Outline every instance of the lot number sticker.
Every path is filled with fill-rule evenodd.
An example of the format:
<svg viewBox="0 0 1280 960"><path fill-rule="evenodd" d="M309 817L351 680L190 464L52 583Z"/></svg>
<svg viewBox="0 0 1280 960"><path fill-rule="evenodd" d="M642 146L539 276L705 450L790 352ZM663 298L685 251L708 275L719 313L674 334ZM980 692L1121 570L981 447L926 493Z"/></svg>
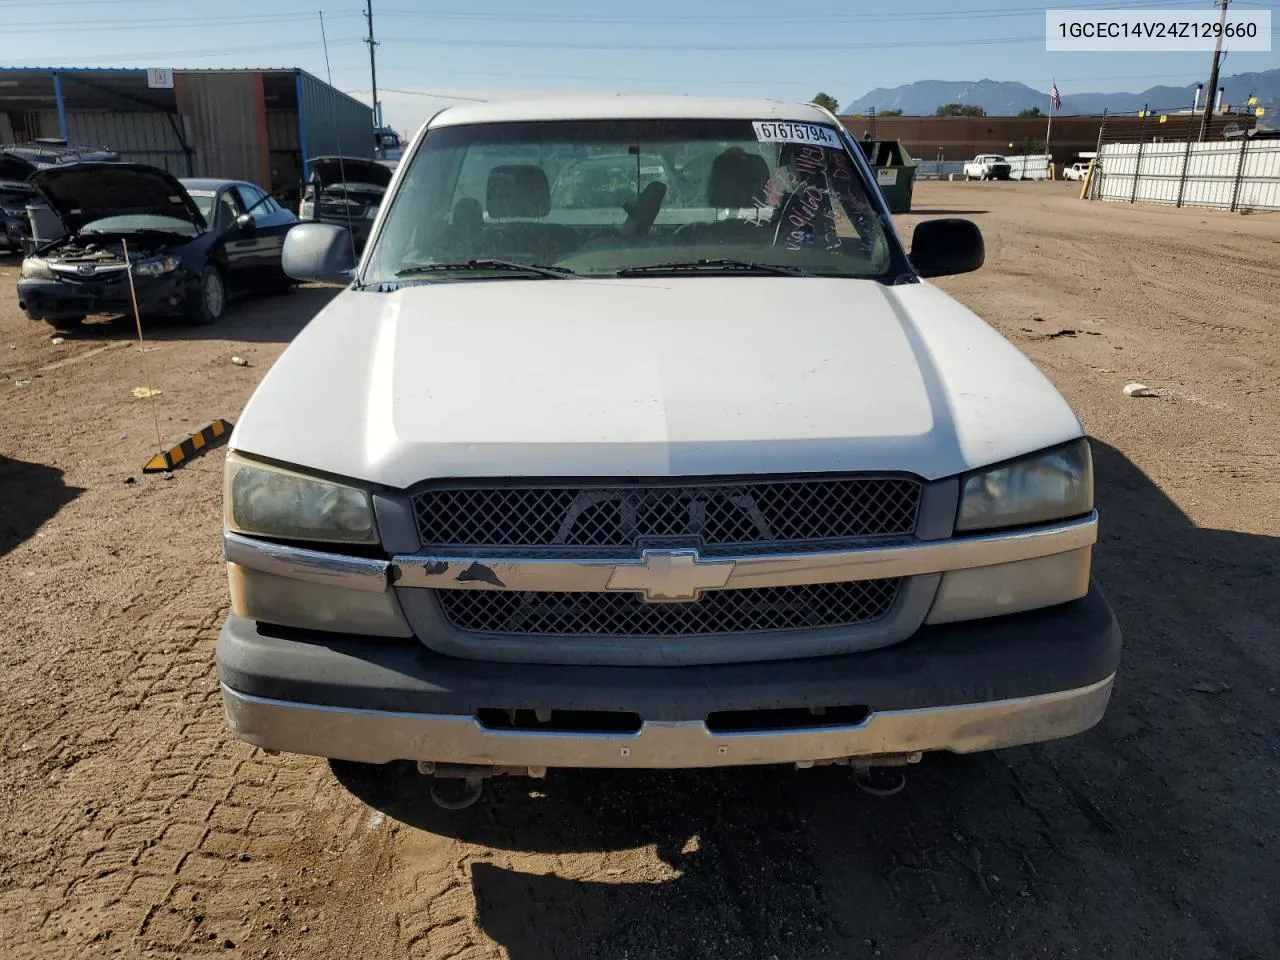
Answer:
<svg viewBox="0 0 1280 960"><path fill-rule="evenodd" d="M817 124L771 121L753 121L753 127L759 142L792 143L822 146L841 150L842 145L838 135L834 130Z"/></svg>
<svg viewBox="0 0 1280 960"><path fill-rule="evenodd" d="M895 185L897 180L897 169L887 168L889 169L881 169L877 170L877 183L882 186L889 185Z"/></svg>

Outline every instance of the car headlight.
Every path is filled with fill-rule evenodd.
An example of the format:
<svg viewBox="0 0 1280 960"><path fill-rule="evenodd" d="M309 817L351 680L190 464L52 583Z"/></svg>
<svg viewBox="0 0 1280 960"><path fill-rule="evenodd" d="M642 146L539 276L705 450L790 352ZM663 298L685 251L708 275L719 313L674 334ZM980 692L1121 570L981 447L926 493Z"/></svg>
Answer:
<svg viewBox="0 0 1280 960"><path fill-rule="evenodd" d="M28 279L51 280L55 279L52 269L44 259L33 257L27 257L22 263L20 270L20 279Z"/></svg>
<svg viewBox="0 0 1280 960"><path fill-rule="evenodd" d="M179 267L181 262L177 257L167 257L133 263L133 273L137 276L158 276L171 272Z"/></svg>
<svg viewBox="0 0 1280 960"><path fill-rule="evenodd" d="M1086 515L1093 509L1094 496L1091 452L1087 439L1082 439L964 477L956 528L957 532L1021 526Z"/></svg>
<svg viewBox="0 0 1280 960"><path fill-rule="evenodd" d="M224 495L225 526L234 532L277 539L352 544L377 544L379 540L370 496L361 489L249 460L232 453L226 459Z"/></svg>

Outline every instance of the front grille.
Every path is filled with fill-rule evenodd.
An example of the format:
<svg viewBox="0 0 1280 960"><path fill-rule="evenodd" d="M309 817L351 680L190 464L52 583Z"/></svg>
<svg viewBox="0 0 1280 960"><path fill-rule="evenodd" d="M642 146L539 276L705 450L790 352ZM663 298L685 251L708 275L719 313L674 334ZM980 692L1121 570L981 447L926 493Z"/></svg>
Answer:
<svg viewBox="0 0 1280 960"><path fill-rule="evenodd" d="M354 220L363 219L366 215L366 206L354 203L346 204L340 203L320 203L317 214L322 217L346 221L344 220L349 217Z"/></svg>
<svg viewBox="0 0 1280 960"><path fill-rule="evenodd" d="M683 543L706 548L754 548L779 546L792 551L826 548L833 542L914 534L922 487L917 480L899 477L824 477L732 482L719 481L633 484L431 487L412 498L420 536L425 547L581 548L630 555L644 545Z"/></svg>
<svg viewBox="0 0 1280 960"><path fill-rule="evenodd" d="M619 592L530 592L475 590L444 590L436 592L446 618L457 629L473 633L527 635L617 637L673 637L752 633L858 625L876 621L888 614L899 592L900 578L813 585L715 590L705 593L699 601L684 603L646 603L639 595Z"/></svg>

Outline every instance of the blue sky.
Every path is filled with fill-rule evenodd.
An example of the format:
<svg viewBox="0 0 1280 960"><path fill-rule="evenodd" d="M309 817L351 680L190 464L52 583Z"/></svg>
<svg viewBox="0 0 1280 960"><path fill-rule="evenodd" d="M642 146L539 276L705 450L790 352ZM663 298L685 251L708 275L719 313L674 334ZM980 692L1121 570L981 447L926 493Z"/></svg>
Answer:
<svg viewBox="0 0 1280 960"><path fill-rule="evenodd" d="M425 94L478 98L542 91L697 93L806 99L821 90L845 102L871 89L925 79L1020 81L1044 90L1055 76L1062 93L1143 89L1158 83L1184 85L1207 77L1208 53L1045 53L1043 7L1026 0L897 0L893 4L854 0L651 0L641 3L595 0L374 0L379 85L388 121L404 130L418 125L443 100ZM302 67L323 78L326 74L317 10L324 10L334 84L366 98L369 85L362 0L218 0L0 0L0 65L220 67ZM1053 8L1158 8L1211 14L1211 0L1066 0ZM1280 52L1227 54L1226 74L1280 67ZM1235 6L1266 8L1266 0L1236 0Z"/></svg>

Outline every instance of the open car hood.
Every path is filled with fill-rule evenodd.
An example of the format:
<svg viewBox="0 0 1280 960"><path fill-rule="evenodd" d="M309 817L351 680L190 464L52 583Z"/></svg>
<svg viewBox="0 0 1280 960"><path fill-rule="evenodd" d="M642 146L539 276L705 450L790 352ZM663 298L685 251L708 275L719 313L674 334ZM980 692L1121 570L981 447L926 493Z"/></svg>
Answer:
<svg viewBox="0 0 1280 960"><path fill-rule="evenodd" d="M343 182L356 183L366 183L386 187L389 183L395 170L377 161L365 158L332 156L312 158L309 162L311 170L311 180L320 182L321 187Z"/></svg>
<svg viewBox="0 0 1280 960"><path fill-rule="evenodd" d="M34 164L22 157L0 150L0 181L24 181L38 169Z"/></svg>
<svg viewBox="0 0 1280 960"><path fill-rule="evenodd" d="M36 187L61 220L69 234L73 234L89 223L106 217L128 215L149 215L170 217L188 222L203 232L207 223L181 183L166 171L144 164L112 162L78 162L37 170L28 181Z"/></svg>

